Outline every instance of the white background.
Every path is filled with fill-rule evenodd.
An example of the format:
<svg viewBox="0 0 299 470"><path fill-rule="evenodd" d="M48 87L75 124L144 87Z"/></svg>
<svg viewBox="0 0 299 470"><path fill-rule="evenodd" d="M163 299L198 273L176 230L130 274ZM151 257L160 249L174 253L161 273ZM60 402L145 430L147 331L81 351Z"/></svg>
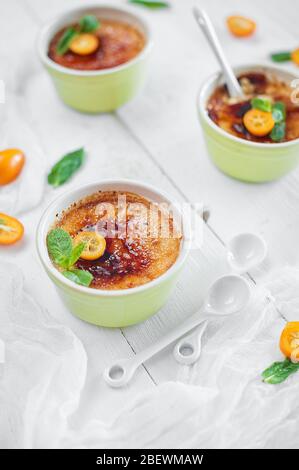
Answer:
<svg viewBox="0 0 299 470"><path fill-rule="evenodd" d="M233 64L266 63L270 52L299 47L297 6L295 0L265 1L206 0L198 2L186 0L171 1L173 9L153 12L136 6L136 12L141 11L151 23L155 44L148 80L143 93L115 114L96 116L82 115L64 106L57 97L49 78L36 58L36 36L43 23L68 8L86 3L81 0L51 0L9 0L1 5L0 28L1 79L9 61L25 65L26 73L19 84L19 92L24 98L24 115L44 151L47 171L64 153L82 146L88 149L87 163L69 183L58 189L46 188L42 203L38 208L20 216L26 231L24 242L14 247L0 248L0 259L12 260L23 268L26 288L55 318L71 327L84 344L89 358L88 379L84 394L89 399L85 410L86 416L93 413L93 401L101 397L101 417L112 416L119 404L164 382L178 379L179 367L172 358L171 347L147 363L137 374L131 386L124 390L111 390L104 384L100 373L113 359L130 356L153 342L199 307L208 286L217 276L227 272L225 257L225 244L234 234L245 231L254 231L263 235L269 245L269 259L262 269L252 275L256 281L270 268L298 264L299 217L298 210L299 189L299 169L277 182L258 185L245 184L231 179L222 174L213 166L208 157L197 117L196 98L201 83L213 72L217 70L217 64L191 14L191 5L198 4L204 6L213 19L227 56ZM149 182L168 192L178 201L202 202L209 210L210 216L207 224L203 225L203 248L193 252L170 301L160 313L142 324L121 330L109 330L86 324L73 317L62 304L53 286L40 266L35 249L35 229L44 209L54 197L72 187L109 177L124 177ZM232 37L226 30L225 17L236 12L249 16L256 20L258 27L256 36L242 41ZM295 73L299 70L293 64L282 65ZM109 394L110 407L104 405ZM127 4L105 0L110 4Z"/></svg>

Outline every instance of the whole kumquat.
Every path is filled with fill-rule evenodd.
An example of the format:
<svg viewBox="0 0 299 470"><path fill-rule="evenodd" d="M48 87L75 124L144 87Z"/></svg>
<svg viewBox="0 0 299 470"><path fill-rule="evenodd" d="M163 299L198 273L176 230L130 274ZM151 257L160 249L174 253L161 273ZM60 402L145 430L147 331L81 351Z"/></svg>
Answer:
<svg viewBox="0 0 299 470"><path fill-rule="evenodd" d="M24 153L20 150L15 148L11 148L0 151L0 185L5 185L10 183L14 181L18 177L22 170L25 162L25 157Z"/></svg>

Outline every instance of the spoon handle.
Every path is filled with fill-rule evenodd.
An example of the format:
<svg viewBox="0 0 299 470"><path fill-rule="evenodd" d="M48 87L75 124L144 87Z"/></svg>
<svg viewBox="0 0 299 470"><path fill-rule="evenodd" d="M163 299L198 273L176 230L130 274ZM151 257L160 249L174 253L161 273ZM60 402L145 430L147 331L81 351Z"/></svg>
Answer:
<svg viewBox="0 0 299 470"><path fill-rule="evenodd" d="M210 19L205 11L198 8L199 7L193 7L193 12L195 19L205 35L210 45L214 52L223 72L226 84L228 88L229 94L232 97L242 97L243 93L241 88L232 69L225 56L217 36L214 28Z"/></svg>
<svg viewBox="0 0 299 470"><path fill-rule="evenodd" d="M176 340L200 324L206 321L207 317L204 313L200 316L200 312L196 312L177 327L172 330L155 343L136 355L130 359L122 359L111 365L105 369L103 376L108 385L115 388L122 387L128 384L138 367L147 360L149 359L168 346Z"/></svg>
<svg viewBox="0 0 299 470"><path fill-rule="evenodd" d="M205 321L197 328L189 334L180 339L176 344L173 351L174 357L178 363L185 365L191 365L195 363L199 359L201 352L201 343L202 337L205 331L209 321Z"/></svg>

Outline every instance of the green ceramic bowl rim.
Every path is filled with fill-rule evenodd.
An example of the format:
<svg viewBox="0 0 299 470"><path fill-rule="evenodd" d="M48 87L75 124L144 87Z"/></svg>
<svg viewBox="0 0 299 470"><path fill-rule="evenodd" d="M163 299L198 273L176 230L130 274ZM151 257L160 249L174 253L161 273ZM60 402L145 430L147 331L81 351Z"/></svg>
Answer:
<svg viewBox="0 0 299 470"><path fill-rule="evenodd" d="M153 45L151 30L147 21L142 15L138 14L130 7L116 6L98 3L100 4L92 4L77 8L70 9L51 20L44 25L39 33L37 40L37 46L38 54L42 62L47 66L59 72L70 75L75 76L89 77L106 75L116 73L130 67L144 58L150 51ZM137 56L121 65L105 69L88 71L74 69L62 66L58 64L48 57L48 45L53 36L63 25L67 24L67 18L72 15L86 12L97 9L98 10L103 9L126 15L127 14L133 17L136 22L145 31L146 43L144 47Z"/></svg>
<svg viewBox="0 0 299 470"><path fill-rule="evenodd" d="M267 149L290 147L294 145L298 145L299 138L287 142L277 143L267 143L251 142L228 133L214 123L208 115L206 108L207 100L211 94L210 87L220 79L222 74L220 71L210 76L201 87L199 91L196 103L201 116L207 124L219 134L226 138L226 139L249 147ZM246 71L259 70L279 75L280 74L291 77L295 79L299 78L295 74L284 69L275 66L256 64L252 64L250 65L241 65L233 68L236 74Z"/></svg>
<svg viewBox="0 0 299 470"><path fill-rule="evenodd" d="M70 197L74 203L81 196L74 196L79 192L83 192L87 195L97 191L104 185L109 184L117 190L117 186L125 185L132 186L132 192L138 192L138 187L140 191L145 190L155 194L159 200L171 203L172 199L167 194L148 184L138 181L126 179L104 179L97 182L93 182L86 185L77 187L69 191L65 192L50 203L42 215L37 228L36 237L36 245L38 254L45 269L50 272L53 277L62 284L74 291L79 292L96 297L116 297L136 294L154 287L167 280L181 268L185 261L190 249L190 226L185 221L182 212L175 206L178 213L182 219L183 231L183 236L179 255L174 264L162 275L147 283L133 288L113 290L95 289L78 285L68 279L57 270L50 259L46 245L45 235L54 220L51 216L52 213L61 212L58 208L60 202L65 198ZM97 189L93 189L96 185Z"/></svg>

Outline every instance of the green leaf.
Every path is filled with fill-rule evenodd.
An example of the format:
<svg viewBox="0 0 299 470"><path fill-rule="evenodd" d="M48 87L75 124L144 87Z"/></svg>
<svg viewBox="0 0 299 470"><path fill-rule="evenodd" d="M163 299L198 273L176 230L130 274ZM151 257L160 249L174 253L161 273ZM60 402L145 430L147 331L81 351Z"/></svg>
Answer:
<svg viewBox="0 0 299 470"><path fill-rule="evenodd" d="M84 249L85 245L85 243L81 242L83 243L80 243L74 247L73 248L70 256L69 263L69 267L74 265L80 257L80 256Z"/></svg>
<svg viewBox="0 0 299 470"><path fill-rule="evenodd" d="M129 3L140 5L153 9L158 9L169 8L170 6L171 5L167 2L162 1L146 0L129 0Z"/></svg>
<svg viewBox="0 0 299 470"><path fill-rule="evenodd" d="M70 178L81 166L83 162L85 154L84 148L81 148L66 155L54 165L51 171L48 176L48 183L55 187L59 186L63 184L70 179Z"/></svg>
<svg viewBox="0 0 299 470"><path fill-rule="evenodd" d="M270 134L270 138L275 142L278 142L284 139L286 130L286 124L283 120L283 122L276 123L272 130Z"/></svg>
<svg viewBox="0 0 299 470"><path fill-rule="evenodd" d="M290 61L291 59L291 52L287 51L282 52L274 53L270 55L271 59L275 62L281 62Z"/></svg>
<svg viewBox="0 0 299 470"><path fill-rule="evenodd" d="M271 112L272 108L272 104L270 100L266 98L256 97L251 100L251 105L253 109L257 109L266 112Z"/></svg>
<svg viewBox="0 0 299 470"><path fill-rule="evenodd" d="M62 55L66 53L69 48L69 46L73 39L78 35L78 32L75 28L71 27L67 29L59 40L56 49L57 54Z"/></svg>
<svg viewBox="0 0 299 470"><path fill-rule="evenodd" d="M267 383L273 384L277 384L282 382L288 378L292 374L299 370L299 363L294 363L290 361L287 357L284 361L280 362L275 362L262 373L263 381Z"/></svg>
<svg viewBox="0 0 299 470"><path fill-rule="evenodd" d="M47 239L47 246L49 254L55 264L65 268L69 267L69 261L72 251L72 240L68 232L60 228L52 229L48 234Z"/></svg>
<svg viewBox="0 0 299 470"><path fill-rule="evenodd" d="M100 26L100 22L98 20L96 16L92 15L85 15L85 16L81 18L79 22L80 32L86 32L84 33L96 31L95 30Z"/></svg>
<svg viewBox="0 0 299 470"><path fill-rule="evenodd" d="M282 102L277 102L273 104L272 109L272 113L273 117L276 122L280 122L281 121L276 121L275 117L283 115L282 116L282 120L285 120L286 118L286 107L284 103Z"/></svg>
<svg viewBox="0 0 299 470"><path fill-rule="evenodd" d="M71 270L67 270L62 273L65 277L74 282L80 285L82 285L88 287L91 283L93 279L93 275L89 272L85 270L75 269Z"/></svg>

